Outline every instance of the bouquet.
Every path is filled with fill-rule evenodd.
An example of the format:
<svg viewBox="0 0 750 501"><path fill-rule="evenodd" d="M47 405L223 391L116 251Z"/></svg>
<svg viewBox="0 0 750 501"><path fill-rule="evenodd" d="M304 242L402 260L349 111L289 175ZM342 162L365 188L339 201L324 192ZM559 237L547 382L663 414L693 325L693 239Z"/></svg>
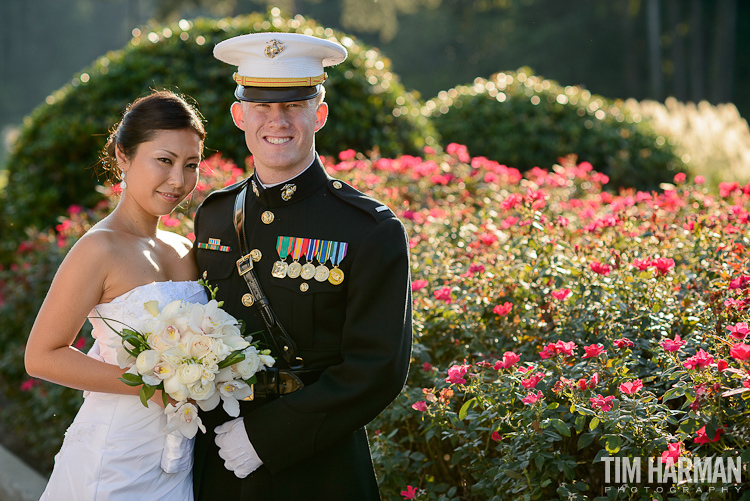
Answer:
<svg viewBox="0 0 750 501"><path fill-rule="evenodd" d="M259 350L256 343L243 336L244 325L221 308L222 304L215 299L216 289L201 281L211 294L211 300L205 304L174 301L161 308L156 300L144 303L146 315L140 329L126 328L116 332L120 338L113 347L117 352L117 361L121 368L130 368L120 379L130 386L140 386L140 400L146 406L157 390L162 390L167 418L166 433L178 432L188 439L194 437L198 430L206 432L193 401L204 411L212 410L222 401L224 410L233 418L239 415L239 400L252 396L257 372L273 365L275 361L268 350ZM176 404L168 403L168 396L175 400Z"/></svg>

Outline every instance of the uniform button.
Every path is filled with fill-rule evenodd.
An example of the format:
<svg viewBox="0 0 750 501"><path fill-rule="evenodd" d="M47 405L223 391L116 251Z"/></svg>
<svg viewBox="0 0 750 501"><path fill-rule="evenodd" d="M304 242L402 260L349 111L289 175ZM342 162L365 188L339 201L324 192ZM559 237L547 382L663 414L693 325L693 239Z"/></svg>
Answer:
<svg viewBox="0 0 750 501"><path fill-rule="evenodd" d="M304 282L301 284L300 285L300 291L302 292L306 292L309 288L309 284L308 284Z"/></svg>
<svg viewBox="0 0 750 501"><path fill-rule="evenodd" d="M247 293L243 295L241 300L243 305L247 307L251 307L254 303L254 299L252 295L248 293Z"/></svg>
<svg viewBox="0 0 750 501"><path fill-rule="evenodd" d="M274 215L271 211L266 211L262 213L261 218L262 222L265 224L271 224L274 220L275 216Z"/></svg>
<svg viewBox="0 0 750 501"><path fill-rule="evenodd" d="M260 250L258 249L253 249L250 253L250 255L251 259L255 262L259 262L262 258L262 254Z"/></svg>
<svg viewBox="0 0 750 501"><path fill-rule="evenodd" d="M340 189L342 188L342 184L341 182L337 180L332 183L332 186L336 189Z"/></svg>

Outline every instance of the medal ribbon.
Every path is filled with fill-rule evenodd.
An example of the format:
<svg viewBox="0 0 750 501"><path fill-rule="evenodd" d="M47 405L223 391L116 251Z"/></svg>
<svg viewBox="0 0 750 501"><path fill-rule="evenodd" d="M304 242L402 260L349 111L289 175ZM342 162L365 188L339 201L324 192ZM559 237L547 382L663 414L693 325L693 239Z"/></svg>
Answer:
<svg viewBox="0 0 750 501"><path fill-rule="evenodd" d="M348 243L344 242L337 242L337 247L334 251L331 258L333 266L337 267L346 255L348 247Z"/></svg>
<svg viewBox="0 0 750 501"><path fill-rule="evenodd" d="M302 252L303 242L303 241L307 239L296 237L294 239L292 255L294 262L298 261Z"/></svg>
<svg viewBox="0 0 750 501"><path fill-rule="evenodd" d="M319 263L323 265L327 262L329 258L332 245L332 241L319 241L320 245L317 251L316 257Z"/></svg>
<svg viewBox="0 0 750 501"><path fill-rule="evenodd" d="M312 262L312 261L316 254L320 242L319 240L315 240L309 239L309 242L307 250L306 259L308 263Z"/></svg>
<svg viewBox="0 0 750 501"><path fill-rule="evenodd" d="M287 237L279 236L277 239L277 251L282 261L284 261L288 255L289 251L290 242L293 237Z"/></svg>

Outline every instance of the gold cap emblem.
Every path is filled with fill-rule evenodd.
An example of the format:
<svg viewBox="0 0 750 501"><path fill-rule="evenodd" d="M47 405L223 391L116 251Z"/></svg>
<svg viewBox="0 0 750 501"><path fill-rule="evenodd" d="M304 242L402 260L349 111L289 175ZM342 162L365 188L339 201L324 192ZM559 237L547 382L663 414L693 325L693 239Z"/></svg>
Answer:
<svg viewBox="0 0 750 501"><path fill-rule="evenodd" d="M275 216L274 215L271 211L266 211L262 213L261 218L262 222L265 224L271 224L273 221Z"/></svg>
<svg viewBox="0 0 750 501"><path fill-rule="evenodd" d="M292 184L287 184L282 187L282 189L281 196L284 201L289 201L292 197L293 195L296 191L296 185Z"/></svg>
<svg viewBox="0 0 750 501"><path fill-rule="evenodd" d="M283 43L275 39L271 39L273 40L268 41L266 45L264 53L267 57L272 58L281 53L284 49Z"/></svg>

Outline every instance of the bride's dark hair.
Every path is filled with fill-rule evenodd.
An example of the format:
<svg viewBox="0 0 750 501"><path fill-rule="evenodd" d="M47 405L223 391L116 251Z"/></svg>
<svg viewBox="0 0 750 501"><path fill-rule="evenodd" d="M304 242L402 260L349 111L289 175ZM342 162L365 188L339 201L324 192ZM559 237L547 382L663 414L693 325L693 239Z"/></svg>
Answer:
<svg viewBox="0 0 750 501"><path fill-rule="evenodd" d="M110 131L109 137L102 151L100 160L101 168L106 178L113 183L119 182L121 178L121 173L118 167L116 157L116 148L120 148L127 158L132 158L136 151L139 144L152 140L158 130L175 130L188 129L193 131L201 138L201 154L206 133L202 116L194 104L188 102L186 98L168 90L159 90L137 99L124 110L122 119Z"/></svg>

